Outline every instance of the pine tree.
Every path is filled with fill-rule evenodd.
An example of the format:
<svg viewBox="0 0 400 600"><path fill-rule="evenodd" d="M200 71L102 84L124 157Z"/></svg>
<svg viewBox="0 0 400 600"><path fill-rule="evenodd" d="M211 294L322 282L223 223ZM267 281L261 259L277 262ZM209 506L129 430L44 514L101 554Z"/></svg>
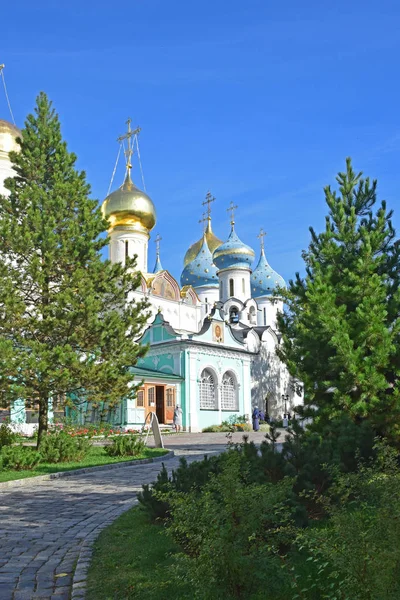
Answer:
<svg viewBox="0 0 400 600"><path fill-rule="evenodd" d="M76 156L68 151L66 143L62 139L59 119L46 95L40 92L34 114L28 115L19 143L21 152L11 152L10 156L16 175L4 183L10 194L0 199L0 392L3 405L21 397L39 407L39 424L38 445L48 427L48 408L52 398L72 392L97 405L103 401L114 407L125 397L132 397L136 389L129 369L147 351L134 342L147 319L146 303L126 302L130 295L138 286L140 277L134 270L134 260L124 266L102 259L101 251L109 243L106 234L108 224L103 218L97 201L89 198L90 188L85 179L85 173L75 170Z"/></svg>
<svg viewBox="0 0 400 600"><path fill-rule="evenodd" d="M344 412L357 421L368 418L377 430L387 435L400 438L399 368L400 364L399 326L400 297L399 286L400 249L391 221L392 211L388 212L384 200L377 207L377 182L362 178L362 174L353 172L350 159L347 159L347 170L338 174L339 194L328 187L324 189L326 202L329 208L325 230L318 236L311 227L311 242L307 251L303 253L307 275L302 279L298 273L284 293L289 311L279 316L279 326L284 338L280 356L287 364L291 373L305 383L305 404L316 412L317 421L332 418Z"/></svg>

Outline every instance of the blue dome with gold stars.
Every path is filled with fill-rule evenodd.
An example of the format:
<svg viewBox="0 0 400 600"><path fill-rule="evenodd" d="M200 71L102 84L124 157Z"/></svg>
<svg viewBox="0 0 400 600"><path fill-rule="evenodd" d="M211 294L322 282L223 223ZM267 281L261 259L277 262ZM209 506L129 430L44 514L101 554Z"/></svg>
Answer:
<svg viewBox="0 0 400 600"><path fill-rule="evenodd" d="M282 277L272 269L267 260L263 249L262 248L259 261L250 278L251 286L251 293L253 298L256 298L273 294L274 288L281 287L286 287L286 283Z"/></svg>
<svg viewBox="0 0 400 600"><path fill-rule="evenodd" d="M219 287L219 284L217 274L217 268L213 262L213 258L207 242L206 236L204 234L202 246L194 259L186 265L182 272L180 281L182 286L190 285L194 288L205 286Z"/></svg>
<svg viewBox="0 0 400 600"><path fill-rule="evenodd" d="M232 227L228 240L216 249L213 254L213 259L216 266L219 270L231 268L250 269L255 256L254 251L252 248L242 242L236 233L233 222Z"/></svg>

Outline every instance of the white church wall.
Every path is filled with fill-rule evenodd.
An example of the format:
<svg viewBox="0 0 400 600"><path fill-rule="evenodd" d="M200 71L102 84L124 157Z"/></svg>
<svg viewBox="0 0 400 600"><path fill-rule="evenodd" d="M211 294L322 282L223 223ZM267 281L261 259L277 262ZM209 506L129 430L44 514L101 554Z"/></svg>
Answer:
<svg viewBox="0 0 400 600"><path fill-rule="evenodd" d="M219 271L218 275L220 283L220 300L225 303L229 298L234 297L244 302L251 297L250 275L250 271L246 269L226 269L228 270ZM231 294L230 284L230 280L233 280L233 294Z"/></svg>
<svg viewBox="0 0 400 600"><path fill-rule="evenodd" d="M126 251L128 255L131 259L137 254L137 261L136 265L138 270L144 273L147 273L148 265L148 241L149 237L147 234L119 227L115 227L110 233L110 260L113 262L118 262L125 264Z"/></svg>
<svg viewBox="0 0 400 600"><path fill-rule="evenodd" d="M219 292L218 287L208 286L194 288L201 303L201 315L203 320L210 313L214 305L219 299Z"/></svg>
<svg viewBox="0 0 400 600"><path fill-rule="evenodd" d="M266 297L256 299L258 309L257 312L257 326L268 326L277 331L277 315L278 311L283 312L283 302L274 298L271 295Z"/></svg>
<svg viewBox="0 0 400 600"><path fill-rule="evenodd" d="M202 322L201 313L201 305L193 306L186 303L182 300L178 301L174 300L170 300L159 296L147 295L141 291L137 291L132 294L130 298L139 301L147 298L150 304L148 311L151 312L147 323L151 323L158 312L161 312L167 322L175 329L196 333L200 330Z"/></svg>

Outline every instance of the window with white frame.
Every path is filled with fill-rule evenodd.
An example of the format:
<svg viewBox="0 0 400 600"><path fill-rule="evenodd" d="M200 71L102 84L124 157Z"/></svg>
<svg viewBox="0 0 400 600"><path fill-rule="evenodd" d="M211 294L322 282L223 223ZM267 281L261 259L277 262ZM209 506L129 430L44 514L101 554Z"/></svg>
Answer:
<svg viewBox="0 0 400 600"><path fill-rule="evenodd" d="M200 380L199 387L200 405L200 409L207 410L212 410L217 409L217 405L216 386L215 378L212 372L208 369L204 369L201 375Z"/></svg>
<svg viewBox="0 0 400 600"><path fill-rule="evenodd" d="M238 411L238 392L236 380L232 374L228 372L226 372L223 377L222 382L221 405L222 410Z"/></svg>

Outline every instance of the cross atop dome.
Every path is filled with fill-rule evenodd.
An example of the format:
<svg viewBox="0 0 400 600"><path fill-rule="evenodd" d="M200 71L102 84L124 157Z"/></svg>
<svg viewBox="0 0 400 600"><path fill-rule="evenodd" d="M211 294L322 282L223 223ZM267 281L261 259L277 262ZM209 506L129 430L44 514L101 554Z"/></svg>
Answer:
<svg viewBox="0 0 400 600"><path fill-rule="evenodd" d="M132 131L131 126L132 119L129 117L126 122L127 128L127 132L116 139L122 144L126 139L128 147L125 151L126 161L126 165L127 169L132 169L131 158L134 152L132 143L131 142L131 138L139 134L142 128L138 127Z"/></svg>
<svg viewBox="0 0 400 600"><path fill-rule="evenodd" d="M204 206L207 205L206 213L208 219L211 218L211 204L215 201L215 197L212 196L209 190L206 195L206 198L204 202L202 202L203 207Z"/></svg>
<svg viewBox="0 0 400 600"><path fill-rule="evenodd" d="M264 238L267 234L262 227L260 230L259 236L258 234L257 238L260 239L260 242L261 249L263 252L264 248Z"/></svg>
<svg viewBox="0 0 400 600"><path fill-rule="evenodd" d="M202 216L204 217L198 221L201 224L203 224L203 233L205 233L207 228L207 224L210 218L210 215L208 211L204 211Z"/></svg>
<svg viewBox="0 0 400 600"><path fill-rule="evenodd" d="M228 208L226 209L229 214L230 212L230 222L232 226L235 224L234 215L235 217L235 210L239 207L236 205L234 205L232 201L231 202Z"/></svg>

